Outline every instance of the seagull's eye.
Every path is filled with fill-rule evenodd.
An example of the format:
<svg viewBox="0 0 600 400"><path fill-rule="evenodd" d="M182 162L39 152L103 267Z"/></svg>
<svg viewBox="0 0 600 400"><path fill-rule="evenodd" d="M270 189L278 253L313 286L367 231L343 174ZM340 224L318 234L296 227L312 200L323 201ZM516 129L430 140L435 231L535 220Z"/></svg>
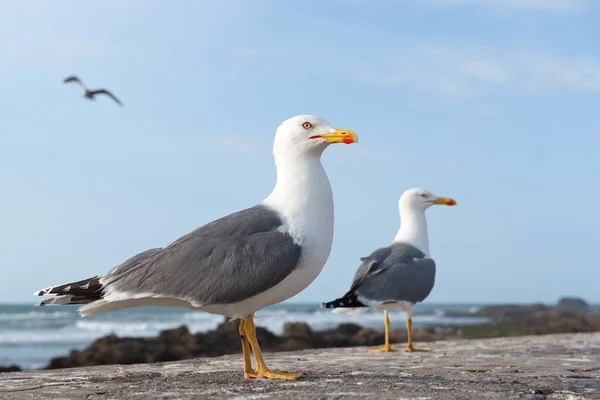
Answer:
<svg viewBox="0 0 600 400"><path fill-rule="evenodd" d="M311 129L313 127L312 123L311 123L307 121L302 124L302 126L303 128L309 130L307 129Z"/></svg>
<svg viewBox="0 0 600 400"><path fill-rule="evenodd" d="M423 193L419 195L421 196L420 197L424 199L428 197L428 195L424 193Z"/></svg>

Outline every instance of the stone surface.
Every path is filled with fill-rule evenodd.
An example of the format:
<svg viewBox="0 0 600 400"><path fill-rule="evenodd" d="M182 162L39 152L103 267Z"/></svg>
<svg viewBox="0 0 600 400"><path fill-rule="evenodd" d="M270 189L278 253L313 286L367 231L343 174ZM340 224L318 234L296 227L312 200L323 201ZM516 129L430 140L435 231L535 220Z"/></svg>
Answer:
<svg viewBox="0 0 600 400"><path fill-rule="evenodd" d="M306 373L306 378L293 382L243 379L241 375L241 356L237 355L163 363L89 367L59 370L0 373L0 400L43 399L240 399L479 399L573 399L600 399L600 332L469 340L451 340L427 343L430 353L370 353L363 347L308 350L292 352L265 353L266 361L272 368ZM306 330L297 340L310 336Z"/></svg>

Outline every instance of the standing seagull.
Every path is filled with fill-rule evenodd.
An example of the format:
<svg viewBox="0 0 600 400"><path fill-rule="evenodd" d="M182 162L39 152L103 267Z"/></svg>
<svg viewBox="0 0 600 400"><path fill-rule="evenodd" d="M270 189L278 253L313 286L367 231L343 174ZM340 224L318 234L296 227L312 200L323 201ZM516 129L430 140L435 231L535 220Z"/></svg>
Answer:
<svg viewBox="0 0 600 400"><path fill-rule="evenodd" d="M370 256L361 258L362 263L358 269L348 292L340 298L322 305L326 308L335 308L350 313L355 309L365 307L385 310L384 324L385 328L385 344L382 348L369 350L376 352L394 352L389 343L389 324L388 309L400 308L407 313L406 323L408 336L408 343L405 352L427 351L413 348L411 333L413 306L427 298L434 286L436 266L434 260L430 257L425 210L433 205L457 205L452 198L438 197L426 190L419 188L413 188L404 192L399 199L399 210L401 221L401 226L391 245L374 251Z"/></svg>
<svg viewBox="0 0 600 400"><path fill-rule="evenodd" d="M119 106L123 106L120 100L117 98L110 92L108 90L102 89L92 91L86 88L85 86L78 77L73 75L68 77L64 79L63 83L76 82L80 84L84 90L84 97L85 97L91 100L95 100L94 96L98 94L103 94L107 95L113 99Z"/></svg>
<svg viewBox="0 0 600 400"><path fill-rule="evenodd" d="M277 182L271 194L259 205L231 214L207 224L178 239L165 247L146 250L112 269L105 275L40 290L33 295L55 295L59 297L43 300L39 305L64 304L86 304L78 310L82 317L116 309L143 306L185 307L241 319L239 327L244 361L244 377L249 378L269 378L294 380L303 375L270 371L264 362L256 336L253 314L264 307L284 301L305 289L320 273L330 254L333 238L334 208L331 186L320 159L323 152L331 143L356 143L358 138L352 131L333 128L322 119L309 115L300 115L284 121L276 131L273 150L277 171ZM256 369L251 368L250 347L256 360Z"/></svg>

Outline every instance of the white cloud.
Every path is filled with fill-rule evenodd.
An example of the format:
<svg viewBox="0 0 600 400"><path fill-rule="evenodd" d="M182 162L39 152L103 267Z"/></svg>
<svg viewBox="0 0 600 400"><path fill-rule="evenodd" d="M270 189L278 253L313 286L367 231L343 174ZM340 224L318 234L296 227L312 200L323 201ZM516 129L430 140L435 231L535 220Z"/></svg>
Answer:
<svg viewBox="0 0 600 400"><path fill-rule="evenodd" d="M560 56L537 52L520 51L516 52L504 52L489 48L432 48L409 51L400 58L384 63L378 63L378 67L363 68L356 73L360 80L380 85L404 85L420 90L454 96L459 96L504 89L527 91L553 91L562 90L596 92L600 90L600 61L589 56L579 57Z"/></svg>
<svg viewBox="0 0 600 400"><path fill-rule="evenodd" d="M555 12L567 12L582 11L592 7L592 2L588 0L421 0L427 3L441 5L477 5L486 6L499 9L526 10L546 11Z"/></svg>
<svg viewBox="0 0 600 400"><path fill-rule="evenodd" d="M465 73L470 75L474 78L483 81L498 83L508 82L510 80L508 72L503 66L491 61L483 60L466 61L462 66L462 68Z"/></svg>

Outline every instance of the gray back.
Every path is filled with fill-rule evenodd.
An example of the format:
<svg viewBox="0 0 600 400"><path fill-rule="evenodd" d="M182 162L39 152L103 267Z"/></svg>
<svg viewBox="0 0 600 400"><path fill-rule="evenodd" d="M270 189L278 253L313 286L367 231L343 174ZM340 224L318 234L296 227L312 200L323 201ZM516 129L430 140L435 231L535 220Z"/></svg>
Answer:
<svg viewBox="0 0 600 400"><path fill-rule="evenodd" d="M347 294L354 293L369 300L384 303L398 301L405 301L415 303L423 301L430 293L434 286L436 266L434 261L430 258L426 258L424 253L412 245L401 243L394 243L393 245L376 250L370 256L360 259L363 261L356 274L350 290Z"/></svg>
<svg viewBox="0 0 600 400"><path fill-rule="evenodd" d="M229 215L207 224L184 236L163 249L152 249L132 258L114 269L102 280L110 290L122 291L134 294L145 293L188 300L202 305L235 303L256 295L278 284L294 270L301 256L302 250L293 240L289 234L276 231L283 224L276 212L262 205L258 205Z"/></svg>

